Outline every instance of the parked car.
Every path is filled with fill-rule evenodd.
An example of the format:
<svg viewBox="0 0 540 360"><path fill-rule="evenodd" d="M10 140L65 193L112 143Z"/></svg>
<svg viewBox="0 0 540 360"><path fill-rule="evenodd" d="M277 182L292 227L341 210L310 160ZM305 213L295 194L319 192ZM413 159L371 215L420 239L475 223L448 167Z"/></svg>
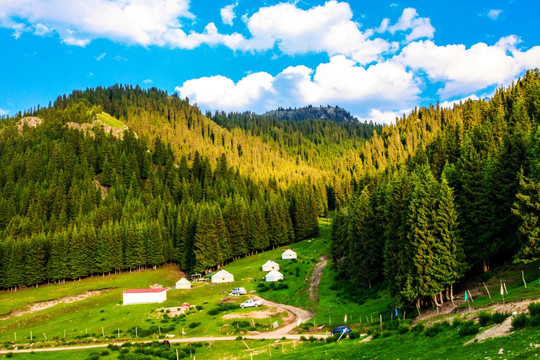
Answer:
<svg viewBox="0 0 540 360"><path fill-rule="evenodd" d="M347 334L351 332L351 329L349 327L345 326L339 326L332 330L331 333L332 335L344 333L345 334Z"/></svg>
<svg viewBox="0 0 540 360"><path fill-rule="evenodd" d="M230 293L232 295L246 295L247 293L246 289L242 287L237 287L233 289L232 289Z"/></svg>
<svg viewBox="0 0 540 360"><path fill-rule="evenodd" d="M241 304L240 305L241 308L252 307L257 307L261 305L262 305L263 302L260 300L256 300L251 299L247 300Z"/></svg>

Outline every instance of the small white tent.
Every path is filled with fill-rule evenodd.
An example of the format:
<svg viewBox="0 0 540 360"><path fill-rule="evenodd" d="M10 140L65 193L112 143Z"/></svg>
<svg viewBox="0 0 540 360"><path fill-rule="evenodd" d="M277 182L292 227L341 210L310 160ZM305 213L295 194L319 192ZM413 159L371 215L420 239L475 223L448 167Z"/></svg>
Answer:
<svg viewBox="0 0 540 360"><path fill-rule="evenodd" d="M169 288L154 288L152 289L132 289L123 291L123 305L137 304L152 303L160 303L168 300L166 295Z"/></svg>
<svg viewBox="0 0 540 360"><path fill-rule="evenodd" d="M293 250L289 249L282 254L282 259L286 260L287 259L297 259L297 254Z"/></svg>
<svg viewBox="0 0 540 360"><path fill-rule="evenodd" d="M221 270L211 276L211 282L214 283L221 283L234 282L234 276L230 273L225 270Z"/></svg>
<svg viewBox="0 0 540 360"><path fill-rule="evenodd" d="M280 269L279 264L271 260L268 260L262 267L262 271L267 271L278 270Z"/></svg>
<svg viewBox="0 0 540 360"><path fill-rule="evenodd" d="M178 281L177 282L175 286L175 289L190 289L191 287L191 283L186 278L182 278Z"/></svg>
<svg viewBox="0 0 540 360"><path fill-rule="evenodd" d="M272 271L268 273L265 277L265 281L270 282L275 282L281 280L285 279L284 278L283 274L276 270L272 270Z"/></svg>

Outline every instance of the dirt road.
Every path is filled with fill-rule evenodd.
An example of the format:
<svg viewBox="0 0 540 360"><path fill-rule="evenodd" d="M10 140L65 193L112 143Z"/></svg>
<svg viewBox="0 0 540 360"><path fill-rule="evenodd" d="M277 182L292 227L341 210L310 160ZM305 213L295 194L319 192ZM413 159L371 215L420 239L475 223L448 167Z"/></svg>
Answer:
<svg viewBox="0 0 540 360"><path fill-rule="evenodd" d="M298 325L298 320L303 323L310 319L314 316L314 312L300 308L288 305L273 302L269 300L263 299L257 296L253 297L258 300L262 300L264 305L272 307L275 307L279 310L285 311L289 314L284 320L286 325L274 331L258 334L250 338L264 339L275 338L281 338L282 336L289 335L289 332Z"/></svg>
<svg viewBox="0 0 540 360"><path fill-rule="evenodd" d="M319 286L321 279L323 270L327 263L327 255L322 255L319 261L316 265L313 272L310 285L310 302L314 305L312 305L315 309L318 304L319 300L318 294L319 290Z"/></svg>

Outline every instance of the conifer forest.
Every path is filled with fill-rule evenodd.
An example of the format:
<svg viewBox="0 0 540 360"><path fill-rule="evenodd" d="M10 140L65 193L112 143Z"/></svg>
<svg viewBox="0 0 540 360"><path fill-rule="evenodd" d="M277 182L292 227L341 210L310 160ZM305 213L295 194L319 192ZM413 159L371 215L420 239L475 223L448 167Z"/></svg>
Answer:
<svg viewBox="0 0 540 360"><path fill-rule="evenodd" d="M483 273L502 261L530 262L540 259L540 72L532 69L511 86L497 90L492 98L455 104L453 108L443 108L438 104L417 108L388 126L350 120L347 111L331 108L340 118L307 119L305 114L315 114L323 110L279 109L288 117L279 119L269 114L210 112L203 114L195 104L160 90L118 85L107 88L93 88L61 96L48 105L0 119L0 289L12 289L173 263L187 273L208 273L242 256L313 237L318 233L318 217L333 217L331 253L336 270L356 287L370 287L385 280L398 303L421 306L449 301L455 284L472 272ZM120 132L112 132L95 121L103 116L123 126Z"/></svg>

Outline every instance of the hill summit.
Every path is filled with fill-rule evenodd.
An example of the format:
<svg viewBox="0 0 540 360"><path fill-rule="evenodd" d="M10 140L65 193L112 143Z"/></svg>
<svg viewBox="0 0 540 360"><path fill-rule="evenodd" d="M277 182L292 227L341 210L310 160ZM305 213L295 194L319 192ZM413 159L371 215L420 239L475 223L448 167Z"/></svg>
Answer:
<svg viewBox="0 0 540 360"><path fill-rule="evenodd" d="M280 120L291 120L298 121L318 119L321 120L328 120L338 122L357 122L357 119L346 110L338 106L323 106L315 107L310 105L306 107L296 108L289 108L285 109L280 107L276 110L269 111L263 114L265 116L274 117Z"/></svg>

